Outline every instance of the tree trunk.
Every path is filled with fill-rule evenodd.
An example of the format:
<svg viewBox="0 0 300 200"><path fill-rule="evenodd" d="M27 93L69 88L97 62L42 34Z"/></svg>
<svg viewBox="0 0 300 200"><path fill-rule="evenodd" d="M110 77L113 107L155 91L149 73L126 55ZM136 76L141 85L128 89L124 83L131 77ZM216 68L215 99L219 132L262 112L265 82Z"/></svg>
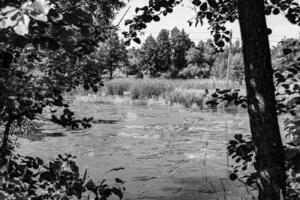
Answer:
<svg viewBox="0 0 300 200"><path fill-rule="evenodd" d="M5 128L2 138L1 149L5 149L7 146L7 144L8 142L10 129L13 122L13 120L8 120L5 126Z"/></svg>
<svg viewBox="0 0 300 200"><path fill-rule="evenodd" d="M7 161L6 156L9 154L10 150L8 150L7 145L8 145L9 135L10 129L13 122L13 120L8 120L5 126L5 128L2 138L2 142L0 148L0 167L3 167L1 166L6 165Z"/></svg>
<svg viewBox="0 0 300 200"><path fill-rule="evenodd" d="M276 111L276 104L274 92L273 73L271 62L270 50L264 10L264 0L238 0L238 9L243 47L245 74L245 79L247 92L248 106L248 110L253 141L256 148L256 169L258 174L259 200L280 200L281 193L285 197L285 183L286 177L284 151L281 138Z"/></svg>
<svg viewBox="0 0 300 200"><path fill-rule="evenodd" d="M111 65L110 70L110 76L109 77L111 81L113 78L113 67Z"/></svg>

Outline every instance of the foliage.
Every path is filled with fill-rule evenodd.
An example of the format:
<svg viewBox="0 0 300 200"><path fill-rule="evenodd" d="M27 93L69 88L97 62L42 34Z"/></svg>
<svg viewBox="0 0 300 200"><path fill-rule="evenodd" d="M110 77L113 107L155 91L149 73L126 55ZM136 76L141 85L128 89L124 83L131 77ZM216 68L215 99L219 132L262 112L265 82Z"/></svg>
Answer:
<svg viewBox="0 0 300 200"><path fill-rule="evenodd" d="M109 73L109 78L112 79L113 77L113 73L117 68L120 69L123 67L128 65L127 49L126 48L124 42L120 40L115 30L112 30L110 36L104 41L99 43L99 46L96 53L95 53L99 61Z"/></svg>
<svg viewBox="0 0 300 200"><path fill-rule="evenodd" d="M156 40L150 35L150 36L146 38L145 42L142 46L140 50L141 59L140 60L140 66L144 66L142 68L143 71L146 71L150 73L150 76L154 77L156 76L158 71L156 70L159 68L158 65L158 56L157 58L158 52L158 48Z"/></svg>
<svg viewBox="0 0 300 200"><path fill-rule="evenodd" d="M169 71L169 68L171 64L171 45L169 37L169 31L165 29L162 29L159 33L156 40L157 42L158 52L157 56L158 62L157 66L160 67L155 71L164 72Z"/></svg>
<svg viewBox="0 0 300 200"><path fill-rule="evenodd" d="M300 104L300 96L299 98L300 90L300 84L299 86L300 78L300 63L299 40L289 40L281 42L285 48L282 48L282 54L278 56L282 67L278 67L275 71L274 77L277 90L276 97L277 95L277 106L279 114L285 113L289 113L294 116L297 114L296 111Z"/></svg>
<svg viewBox="0 0 300 200"><path fill-rule="evenodd" d="M192 46L186 53L186 57L185 57L188 64L189 65L185 68L184 68L179 72L178 76L184 78L189 78L197 76L197 77L204 78L209 78L211 75L212 68L214 64L216 57L217 56L213 50L212 46L212 42L211 40L207 40L207 42L200 41L197 47Z"/></svg>
<svg viewBox="0 0 300 200"><path fill-rule="evenodd" d="M38 119L46 107L53 107L52 111L55 113L56 107L65 107L60 117L53 115L52 121L65 126L77 127L78 123L87 124L86 119L80 120L76 120L73 112L69 110L68 105L63 98L63 92L70 90L78 85L82 85L87 89L92 88L96 91L101 83L101 79L100 75L103 69L97 67L91 60L89 54L94 51L99 41L105 40L109 35L109 30L114 28L110 22L113 19L115 12L125 5L122 1L106 2L90 1L82 3L81 1L52 1L50 2L42 0L28 1L10 1L2 0L0 6L1 13L0 14L0 54L1 59L0 66L0 89L1 93L0 100L0 110L1 126L6 126L2 143L2 148L7 143L10 125L14 123L20 124L24 120L31 120Z"/></svg>
<svg viewBox="0 0 300 200"><path fill-rule="evenodd" d="M194 19L188 21L190 26L194 24L197 26L198 24L202 25L207 20L209 27L214 38L214 43L217 49L221 52L226 43L230 41L230 31L227 30L226 25L228 23L232 23L238 20L237 1L233 0L228 1L218 0L208 0L202 1L198 0L194 0L190 2L196 11ZM129 32L122 32L127 39L129 44L131 40L136 40L138 32L146 28L148 23L160 21L160 16L161 14L165 16L173 12L173 8L184 2L183 0L150 0L148 5L141 8L136 8L137 15L132 18L125 21L125 25L129 25ZM296 0L283 1L273 0L265 0L264 3L265 15L277 15L281 13L293 24L300 25L299 14L299 5ZM272 33L269 28L269 33Z"/></svg>
<svg viewBox="0 0 300 200"><path fill-rule="evenodd" d="M197 65L189 64L188 66L184 68L178 73L177 77L179 78L186 79L199 77L203 77L203 76L205 72L205 71L198 66Z"/></svg>
<svg viewBox="0 0 300 200"><path fill-rule="evenodd" d="M175 75L177 70L178 73L181 69L182 69L187 66L186 56L186 52L190 49L193 44L191 40L184 30L180 31L177 27L174 27L171 31L171 37L170 37L172 49L172 53L171 57L172 61L172 66L174 67Z"/></svg>
<svg viewBox="0 0 300 200"><path fill-rule="evenodd" d="M184 30L180 31L177 27L174 27L171 32L171 36L169 38L169 31L165 29L161 30L156 40L150 35L140 49L131 49L129 54L130 60L131 71L136 73L140 70L145 71L149 71L151 76L163 76L167 78L193 78L196 76L206 78L210 77L212 69L214 66L214 62L217 56L214 50L211 39L204 42L200 41L198 46L196 47L185 32ZM191 67L197 71L196 73L189 73ZM199 70L196 70L198 66Z"/></svg>
<svg viewBox="0 0 300 200"><path fill-rule="evenodd" d="M1 169L0 173L1 177L0 186L0 199L22 199L26 200L51 199L55 200L62 199L85 199L92 194L95 198L93 199L105 200L114 194L115 195L122 199L125 189L123 185L125 182L117 178L115 179L115 183L111 186L108 185L106 179L102 180L100 184L96 184L93 180L87 178L87 169L82 177L80 176L79 169L74 160L74 156L67 154L64 156L60 155L55 159L52 160L47 164L41 159L37 157L23 156L11 152L11 153L6 156L7 161L3 166L1 163Z"/></svg>
<svg viewBox="0 0 300 200"><path fill-rule="evenodd" d="M50 110L53 114L52 121L63 126L68 126L76 129L80 124L85 128L91 127L89 123L91 118L79 120L75 119L74 114L69 108L68 103L63 97L63 93L79 85L83 85L85 89L92 88L95 92L101 84L101 74L104 70L98 66L92 54L100 41L106 40L110 35L110 30L115 29L111 24L116 12L125 5L123 1L78 1L70 0L66 1L26 0L0 0L0 128L4 128L0 150L0 168L1 173L0 198L23 199L80 199L85 189L93 192L97 199L105 199L113 193L121 198L123 194L123 188L109 188L103 181L100 185L96 185L91 181L87 181L79 176L79 170L69 154L64 157L60 156L46 165L41 159L21 156L12 152L15 146L9 139L9 135L15 133L14 127L29 129L28 124L34 125L33 120L38 120L42 118L43 111ZM62 113L59 118L54 114L61 107Z"/></svg>
<svg viewBox="0 0 300 200"><path fill-rule="evenodd" d="M134 75L139 72L140 72L141 68L140 63L140 50L135 48L136 47L131 47L133 48L128 49L127 53L128 59L128 65L126 70L126 74L129 75Z"/></svg>

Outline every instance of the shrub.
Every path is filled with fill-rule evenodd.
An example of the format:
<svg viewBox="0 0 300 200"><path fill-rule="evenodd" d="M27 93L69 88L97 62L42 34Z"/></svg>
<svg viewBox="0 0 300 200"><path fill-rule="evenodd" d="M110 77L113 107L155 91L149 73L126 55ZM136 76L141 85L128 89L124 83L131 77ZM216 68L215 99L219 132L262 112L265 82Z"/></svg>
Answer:
<svg viewBox="0 0 300 200"><path fill-rule="evenodd" d="M190 78L194 78L196 76L201 77L203 76L203 72L201 68L195 65L191 65L191 64L189 65L185 68L181 70L178 74L178 78L182 78L185 79Z"/></svg>
<svg viewBox="0 0 300 200"><path fill-rule="evenodd" d="M139 79L143 79L144 77L143 73L141 72L137 72L136 74L136 78Z"/></svg>

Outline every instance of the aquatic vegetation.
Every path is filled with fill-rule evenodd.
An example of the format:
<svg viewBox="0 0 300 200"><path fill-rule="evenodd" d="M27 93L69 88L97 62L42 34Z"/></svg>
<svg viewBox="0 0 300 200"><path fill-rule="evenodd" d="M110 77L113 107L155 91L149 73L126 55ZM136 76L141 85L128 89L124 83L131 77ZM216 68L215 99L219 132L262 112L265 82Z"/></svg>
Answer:
<svg viewBox="0 0 300 200"><path fill-rule="evenodd" d="M189 108L195 105L200 108L202 108L204 103L205 95L203 94L181 90L176 90L169 93L168 100L169 101L171 105L176 104L184 105L185 107Z"/></svg>
<svg viewBox="0 0 300 200"><path fill-rule="evenodd" d="M163 97L169 93L174 90L174 86L169 82L165 80L159 80L155 81L149 80L145 80L147 81L139 81L132 85L132 86L129 91L130 95L132 99L137 99L148 98L146 99L154 98Z"/></svg>
<svg viewBox="0 0 300 200"><path fill-rule="evenodd" d="M131 80L127 79L115 79L110 81L109 81L105 83L105 90L106 94L111 95L124 95L125 92L129 91L129 90L133 83Z"/></svg>
<svg viewBox="0 0 300 200"><path fill-rule="evenodd" d="M208 93L213 91L213 89L217 87L224 88L226 82L222 80L216 81L217 80L203 79L177 80L161 79L135 79L125 78L123 79L116 79L106 82L103 90L106 95L118 95L122 96L126 95L133 99L157 99L159 98L164 99L165 102L172 105L177 104L185 106L186 108L190 108L194 106L201 109L204 108L210 108L214 107L210 105L208 106L205 102L212 99ZM229 102L229 104L225 106L232 106ZM232 83L232 84L238 87L239 86Z"/></svg>

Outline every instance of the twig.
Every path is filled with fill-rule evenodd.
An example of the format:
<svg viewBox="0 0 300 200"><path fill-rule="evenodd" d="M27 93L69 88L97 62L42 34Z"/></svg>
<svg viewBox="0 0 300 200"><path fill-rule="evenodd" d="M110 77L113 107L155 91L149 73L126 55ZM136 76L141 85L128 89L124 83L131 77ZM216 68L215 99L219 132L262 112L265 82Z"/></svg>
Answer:
<svg viewBox="0 0 300 200"><path fill-rule="evenodd" d="M129 6L124 14L116 26L118 27L123 20L124 18L127 14L131 7L132 6Z"/></svg>

